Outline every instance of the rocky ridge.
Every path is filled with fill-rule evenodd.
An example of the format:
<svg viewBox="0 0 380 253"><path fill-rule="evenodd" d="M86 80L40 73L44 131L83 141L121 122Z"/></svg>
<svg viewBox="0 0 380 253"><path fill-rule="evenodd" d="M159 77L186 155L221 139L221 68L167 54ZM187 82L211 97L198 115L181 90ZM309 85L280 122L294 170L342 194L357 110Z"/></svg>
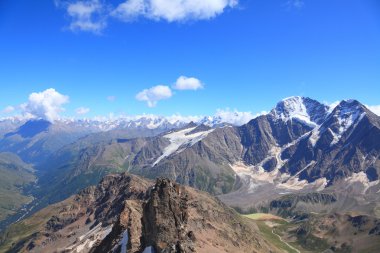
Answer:
<svg viewBox="0 0 380 253"><path fill-rule="evenodd" d="M29 218L11 226L1 235L1 242L0 252L60 252L142 252L147 249L156 252L279 252L261 237L254 222L239 215L216 199L205 193L179 185L169 179L161 178L154 182L126 174L108 175L95 187L90 187L64 201L41 210ZM20 236L19 229L23 229L28 232Z"/></svg>

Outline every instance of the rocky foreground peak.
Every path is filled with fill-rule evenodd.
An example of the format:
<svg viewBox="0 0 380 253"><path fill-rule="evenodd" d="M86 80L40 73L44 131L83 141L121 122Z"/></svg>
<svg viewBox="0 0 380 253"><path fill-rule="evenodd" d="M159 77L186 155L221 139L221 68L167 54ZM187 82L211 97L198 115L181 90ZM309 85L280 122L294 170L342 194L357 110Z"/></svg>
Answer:
<svg viewBox="0 0 380 253"><path fill-rule="evenodd" d="M152 245L156 248L158 252L190 252L195 251L195 240L196 240L194 232L188 228L188 220L189 216L188 203L189 196L184 187L174 183L167 179L163 178L161 179L157 179L156 183L151 192L151 196L144 206L143 214L143 225L145 236L143 242L144 246L148 247Z"/></svg>
<svg viewBox="0 0 380 253"><path fill-rule="evenodd" d="M212 196L189 187L185 187L165 178L159 178L154 182L126 174L106 176L96 187L89 187L78 194L64 201L41 210L29 218L10 226L3 234L1 238L2 245L0 250L15 252L121 252L125 253L154 252L278 252L261 237L254 221L244 218ZM26 231L20 238L20 229Z"/></svg>

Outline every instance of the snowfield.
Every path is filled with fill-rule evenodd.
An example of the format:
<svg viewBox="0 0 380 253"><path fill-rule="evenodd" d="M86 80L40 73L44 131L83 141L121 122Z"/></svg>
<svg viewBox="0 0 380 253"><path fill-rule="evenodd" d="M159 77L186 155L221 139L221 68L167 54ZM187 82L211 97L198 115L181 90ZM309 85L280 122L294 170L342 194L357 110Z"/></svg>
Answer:
<svg viewBox="0 0 380 253"><path fill-rule="evenodd" d="M188 147L193 145L201 140L214 130L215 129L211 129L207 131L199 132L191 134L187 134L189 133L195 129L197 127L191 127L193 128L189 128L171 133L168 134L163 137L169 139L170 143L164 150L162 155L152 164L152 167L159 163L163 158L167 157L176 152L180 152L179 148L182 147Z"/></svg>

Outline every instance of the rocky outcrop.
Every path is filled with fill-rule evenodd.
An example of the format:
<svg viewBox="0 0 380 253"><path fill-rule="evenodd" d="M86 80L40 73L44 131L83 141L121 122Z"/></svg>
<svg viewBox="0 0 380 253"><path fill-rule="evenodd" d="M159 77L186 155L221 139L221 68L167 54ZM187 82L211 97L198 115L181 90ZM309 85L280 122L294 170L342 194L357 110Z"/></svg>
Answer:
<svg viewBox="0 0 380 253"><path fill-rule="evenodd" d="M13 225L2 235L2 244L0 251L23 252L118 252L139 253L149 248L159 253L207 252L277 252L277 250L262 238L254 222L239 215L216 199L205 193L178 184L168 179L160 178L154 183L135 176L122 174L106 176L96 187L89 187L72 197L56 205L43 209L31 217ZM12 233L28 226L27 232L21 235Z"/></svg>
<svg viewBox="0 0 380 253"><path fill-rule="evenodd" d="M194 238L194 231L188 231L188 227L187 225L189 216L188 209L188 195L185 189L179 185L167 179L158 179L154 187L151 192L151 196L148 202L144 205L143 216L143 234L144 232L143 243L144 247L153 246L159 252L186 252L195 251L193 240Z"/></svg>

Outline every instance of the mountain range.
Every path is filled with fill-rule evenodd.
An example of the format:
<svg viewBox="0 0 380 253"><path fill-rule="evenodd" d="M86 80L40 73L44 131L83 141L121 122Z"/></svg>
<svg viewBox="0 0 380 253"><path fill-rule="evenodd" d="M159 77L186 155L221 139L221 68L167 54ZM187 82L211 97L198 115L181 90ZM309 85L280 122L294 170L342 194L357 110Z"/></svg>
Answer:
<svg viewBox="0 0 380 253"><path fill-rule="evenodd" d="M312 214L328 215L333 214L345 215L358 213L371 220L371 229L376 228L376 217L380 216L379 178L380 168L380 118L357 100L344 100L332 107L307 97L290 97L279 102L269 113L257 116L244 125L233 125L218 118L206 117L196 122L171 122L163 118L141 118L136 121L99 122L95 121L67 121L48 122L43 120L15 121L1 121L0 126L3 136L0 140L0 151L22 161L28 169L23 169L31 177L21 185L11 181L12 187L26 200L2 220L2 229L22 218L29 217L42 208L66 199L88 187L96 184L104 177L112 173L129 173L153 180L157 178L166 178L173 182L207 192L242 213L257 212L268 212L290 219L302 219L304 226L311 227L305 221L305 216ZM341 249L347 246L329 241L329 246ZM118 242L115 238L112 245L102 245L108 249L115 247ZM42 239L35 239L38 243L29 240L37 248ZM152 196L148 194L140 200L148 201ZM140 231L139 237L151 237ZM159 239L155 238L150 244L158 243ZM155 245L156 250L162 246Z"/></svg>

